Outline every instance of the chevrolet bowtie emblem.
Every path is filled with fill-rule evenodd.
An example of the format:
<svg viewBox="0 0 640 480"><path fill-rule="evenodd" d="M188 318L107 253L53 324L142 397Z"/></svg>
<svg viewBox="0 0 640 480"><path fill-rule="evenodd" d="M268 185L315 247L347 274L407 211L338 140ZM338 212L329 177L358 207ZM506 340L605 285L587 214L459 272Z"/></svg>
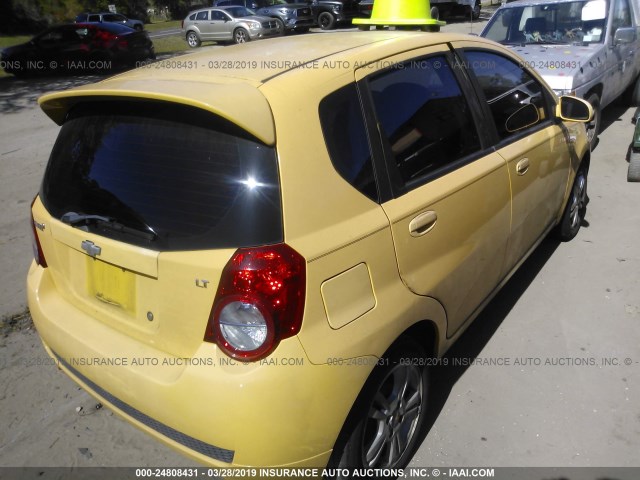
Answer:
<svg viewBox="0 0 640 480"><path fill-rule="evenodd" d="M101 253L101 247L95 245L92 241L86 240L81 243L81 247L89 256L94 257L95 257Z"/></svg>

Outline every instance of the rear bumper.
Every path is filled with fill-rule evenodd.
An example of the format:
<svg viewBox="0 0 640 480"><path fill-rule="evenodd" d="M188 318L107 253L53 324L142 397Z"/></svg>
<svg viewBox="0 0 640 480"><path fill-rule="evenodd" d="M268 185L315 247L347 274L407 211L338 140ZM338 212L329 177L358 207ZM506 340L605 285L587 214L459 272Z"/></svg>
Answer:
<svg viewBox="0 0 640 480"><path fill-rule="evenodd" d="M47 351L65 373L105 405L150 435L203 464L215 466L287 466L324 467L346 416L370 370L362 367L315 365L309 362L297 336L283 341L266 361L244 365L230 361L214 345L203 342L190 358L175 357L131 338L74 307L57 292L48 270L32 264L27 281L29 305L34 322Z"/></svg>

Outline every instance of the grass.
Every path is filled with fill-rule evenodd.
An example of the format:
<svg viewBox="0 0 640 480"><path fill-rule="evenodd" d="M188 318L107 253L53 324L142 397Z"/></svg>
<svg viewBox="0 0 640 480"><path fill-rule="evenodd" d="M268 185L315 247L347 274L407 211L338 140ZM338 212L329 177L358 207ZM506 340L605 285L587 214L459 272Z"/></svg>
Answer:
<svg viewBox="0 0 640 480"><path fill-rule="evenodd" d="M25 43L33 37L25 34L20 36L0 36L0 49L20 44Z"/></svg>
<svg viewBox="0 0 640 480"><path fill-rule="evenodd" d="M156 55L177 53L189 50L191 50L188 46L184 38L180 35L173 35L170 36L152 39Z"/></svg>
<svg viewBox="0 0 640 480"><path fill-rule="evenodd" d="M161 30L177 28L181 28L181 20L174 20L172 21L166 21L155 23L147 24L143 27L149 32L153 32Z"/></svg>

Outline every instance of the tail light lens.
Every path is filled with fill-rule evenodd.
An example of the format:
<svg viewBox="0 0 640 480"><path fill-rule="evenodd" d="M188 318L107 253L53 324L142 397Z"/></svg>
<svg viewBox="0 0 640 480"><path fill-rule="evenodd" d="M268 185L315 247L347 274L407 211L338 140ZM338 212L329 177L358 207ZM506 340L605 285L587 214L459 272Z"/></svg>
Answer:
<svg viewBox="0 0 640 480"><path fill-rule="evenodd" d="M33 216L33 213L31 213L30 220L31 220L32 246L34 258L37 264L46 269L47 265L38 236L36 228L36 223ZM33 204L34 204L36 199L35 198L30 207L33 208Z"/></svg>
<svg viewBox="0 0 640 480"><path fill-rule="evenodd" d="M238 249L223 270L208 325L205 334L205 341L216 343L225 353L233 358L245 361L255 361L265 357L271 353L282 339L296 335L300 330L304 308L306 273L305 259L285 243L271 246Z"/></svg>

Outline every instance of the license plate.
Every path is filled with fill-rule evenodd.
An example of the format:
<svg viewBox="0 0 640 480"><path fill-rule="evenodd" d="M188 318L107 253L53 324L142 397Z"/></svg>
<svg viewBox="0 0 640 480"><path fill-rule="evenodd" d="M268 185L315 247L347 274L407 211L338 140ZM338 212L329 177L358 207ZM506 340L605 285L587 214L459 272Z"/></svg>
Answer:
<svg viewBox="0 0 640 480"><path fill-rule="evenodd" d="M135 274L129 271L103 261L87 257L87 266L88 294L93 297L102 302L122 309L135 315Z"/></svg>

